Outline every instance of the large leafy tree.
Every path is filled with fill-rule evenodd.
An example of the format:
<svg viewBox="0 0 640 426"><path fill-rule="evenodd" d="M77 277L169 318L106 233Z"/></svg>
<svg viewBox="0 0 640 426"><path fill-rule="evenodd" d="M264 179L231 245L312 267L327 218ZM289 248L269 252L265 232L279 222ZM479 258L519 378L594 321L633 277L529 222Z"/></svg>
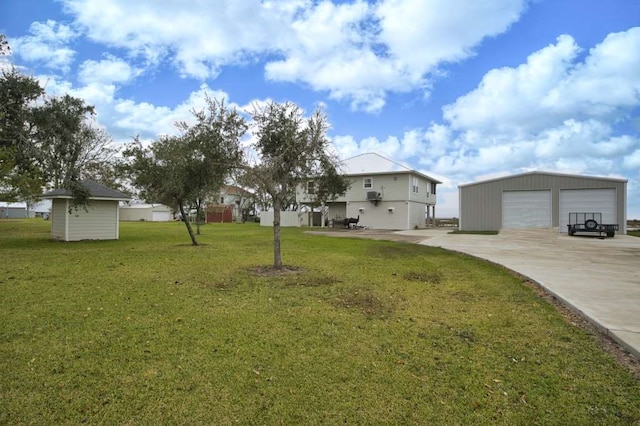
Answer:
<svg viewBox="0 0 640 426"><path fill-rule="evenodd" d="M329 125L326 115L318 109L310 117L305 118L301 109L293 103L279 103L271 102L263 106L255 108L252 115L254 120L256 141L254 147L259 156L258 162L247 170L246 179L259 193L266 194L270 200L274 210L273 230L274 234L274 269L282 269L280 230L280 212L285 209L295 195L296 186L303 180L312 177L321 182L323 194L327 199L333 194L345 193L348 183L338 172L339 160L330 153L330 144L326 136Z"/></svg>
<svg viewBox="0 0 640 426"><path fill-rule="evenodd" d="M0 191L5 199L12 200L20 198L27 198L32 193L31 189L38 186L42 179L41 171L36 161L37 150L33 143L34 120L33 106L37 99L43 96L44 91L36 80L31 77L22 75L15 69L3 70L0 76Z"/></svg>
<svg viewBox="0 0 640 426"><path fill-rule="evenodd" d="M31 77L22 75L14 69L3 71L0 80L0 191L5 199L20 199L28 202L36 200L44 187L55 188L67 188L73 191L75 204L86 204L88 195L78 183L81 178L92 178L104 182L103 176L114 177L114 150L111 145L111 139L106 132L90 124L95 111L81 99L66 95L59 97L46 97L44 91L37 81Z"/></svg>
<svg viewBox="0 0 640 426"><path fill-rule="evenodd" d="M140 189L140 196L149 201L154 201L177 207L183 219L193 245L199 245L189 219L189 208L193 206L200 212L202 202L209 195L217 192L232 171L241 165L242 155L240 140L247 128L244 119L234 110L227 108L223 102L207 99L207 108L193 112L196 124L190 125L184 122L176 124L181 133L176 136L164 136L145 147L137 138L123 153L126 163L126 169L133 185Z"/></svg>

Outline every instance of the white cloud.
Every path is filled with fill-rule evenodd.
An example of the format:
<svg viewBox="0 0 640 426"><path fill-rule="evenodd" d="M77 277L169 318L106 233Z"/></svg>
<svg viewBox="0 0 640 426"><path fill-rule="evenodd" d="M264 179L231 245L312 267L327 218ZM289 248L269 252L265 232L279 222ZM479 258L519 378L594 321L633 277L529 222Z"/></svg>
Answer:
<svg viewBox="0 0 640 426"><path fill-rule="evenodd" d="M180 75L202 79L216 77L224 65L249 63L259 58L270 58L265 67L266 79L302 83L315 90L328 92L331 98L350 102L352 109L376 112L384 108L386 92L407 92L418 89L428 93L431 79L442 63L460 61L474 54L473 50L484 39L501 33L518 20L525 8L526 0L494 0L490 2L462 0L454 6L443 0L382 0L376 3L359 0L347 3L343 2L300 0L261 1L257 0L201 2L191 3L188 7L177 1L163 2L161 6L154 0L109 0L63 0L67 11L75 16L76 22L94 40L107 45L127 49L131 54L143 56L151 65L167 59L175 63Z"/></svg>
<svg viewBox="0 0 640 426"><path fill-rule="evenodd" d="M136 69L122 59L107 55L104 59L99 61L91 60L87 60L80 65L78 75L78 80L84 84L90 84L95 83L99 84L126 83L141 74L141 70Z"/></svg>
<svg viewBox="0 0 640 426"><path fill-rule="evenodd" d="M444 62L455 62L473 55L473 50L484 38L497 35L505 31L512 23L516 22L524 11L526 2L521 0L493 1L484 2L473 0L457 1L454 5L448 0L385 0L378 4L376 14L380 22L381 31L379 41L387 46L389 56L400 60L410 75L420 77Z"/></svg>
<svg viewBox="0 0 640 426"><path fill-rule="evenodd" d="M443 123L431 123L425 132L419 129L406 132L402 141L390 136L385 142L367 138L349 143L351 154L377 149L391 157L419 164L431 173L448 177L452 182L464 183L495 176L538 170L601 176L619 176L621 170L640 170L640 137L632 131L634 113L640 105L640 28L632 28L627 31L610 35L586 53L583 60L578 60L581 49L570 36L560 36L555 43L531 54L525 63L516 67L493 69L486 74L476 88L443 108ZM445 200L449 215L455 214L457 188L443 186L437 197ZM630 208L640 209L640 205L632 200L640 199L640 185L633 179L629 185Z"/></svg>
<svg viewBox="0 0 640 426"><path fill-rule="evenodd" d="M516 68L495 69L486 74L477 88L444 108L444 118L457 130L472 129L492 132L496 130L503 132L522 131L535 132L569 119L586 119L617 120L625 118L629 108L640 105L640 56L636 52L640 52L640 26L624 32L609 35L603 42L590 50L584 62L576 63L575 59L580 51L573 38L567 35L558 37L557 42L530 55L526 63Z"/></svg>
<svg viewBox="0 0 640 426"><path fill-rule="evenodd" d="M623 158L623 167L627 169L638 170L640 170L640 149L638 149Z"/></svg>
<svg viewBox="0 0 640 426"><path fill-rule="evenodd" d="M89 0L63 0L66 10L75 16L77 23L85 29L89 37L94 40L108 45L127 49L133 54L145 57L149 63L157 63L167 57L175 63L182 75L203 79L216 76L221 66L244 61L256 55L280 48L280 41L289 39L286 34L299 1L262 2L258 0L197 2L186 5L182 2L168 1L161 4L154 0L113 0L109 1Z"/></svg>
<svg viewBox="0 0 640 426"><path fill-rule="evenodd" d="M77 33L69 26L49 20L44 23L38 22L31 23L30 30L31 35L17 38L12 40L13 52L22 58L27 61L41 63L45 64L48 68L64 71L68 71L76 52L67 46L71 41L77 37Z"/></svg>

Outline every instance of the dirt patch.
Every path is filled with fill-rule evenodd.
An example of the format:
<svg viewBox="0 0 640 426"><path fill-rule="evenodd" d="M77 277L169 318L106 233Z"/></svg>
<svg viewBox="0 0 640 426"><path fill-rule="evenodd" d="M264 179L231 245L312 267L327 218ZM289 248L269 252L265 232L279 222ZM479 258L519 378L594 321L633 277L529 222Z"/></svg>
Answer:
<svg viewBox="0 0 640 426"><path fill-rule="evenodd" d="M403 275L403 279L411 281L416 281L431 284L438 284L442 281L442 276L439 272L435 271L428 271L424 272L409 272Z"/></svg>
<svg viewBox="0 0 640 426"><path fill-rule="evenodd" d="M393 313L395 307L390 303L385 301L376 295L364 290L354 290L347 293L344 293L337 296L334 301L333 305L340 308L353 309L358 310L368 316L387 317Z"/></svg>
<svg viewBox="0 0 640 426"><path fill-rule="evenodd" d="M269 266L261 266L250 268L249 267L249 271L256 275L261 276L288 276L294 274L298 274L304 272L303 268L292 266L283 266L282 268L278 269L271 265Z"/></svg>

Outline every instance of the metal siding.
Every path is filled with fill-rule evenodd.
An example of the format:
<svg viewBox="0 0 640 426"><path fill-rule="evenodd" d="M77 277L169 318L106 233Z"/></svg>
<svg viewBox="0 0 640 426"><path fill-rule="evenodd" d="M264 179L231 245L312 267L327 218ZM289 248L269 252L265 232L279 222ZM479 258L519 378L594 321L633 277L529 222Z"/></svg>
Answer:
<svg viewBox="0 0 640 426"><path fill-rule="evenodd" d="M501 199L502 191L499 186L491 185L477 185L460 188L460 218L461 222L460 227L461 230L477 231L488 230L499 230L501 225Z"/></svg>
<svg viewBox="0 0 640 426"><path fill-rule="evenodd" d="M601 178L566 175L542 174L533 173L462 186L459 188L460 204L460 218L462 230L499 230L501 226L501 193L506 190L552 190L552 227L559 227L559 195L560 189L584 189L615 188L617 196L616 202L617 222L625 226L626 204L626 182Z"/></svg>

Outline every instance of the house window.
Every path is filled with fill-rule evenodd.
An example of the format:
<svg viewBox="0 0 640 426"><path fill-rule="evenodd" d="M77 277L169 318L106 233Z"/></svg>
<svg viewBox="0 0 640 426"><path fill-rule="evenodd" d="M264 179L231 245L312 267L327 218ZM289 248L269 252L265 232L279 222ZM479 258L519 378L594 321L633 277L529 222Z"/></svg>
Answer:
<svg viewBox="0 0 640 426"><path fill-rule="evenodd" d="M371 177L367 177L363 179L363 188L365 189L369 189L373 188L373 182Z"/></svg>
<svg viewBox="0 0 640 426"><path fill-rule="evenodd" d="M308 181L307 184L307 193L311 195L315 194L315 182L313 181Z"/></svg>
<svg viewBox="0 0 640 426"><path fill-rule="evenodd" d="M220 200L220 204L224 204L224 197L221 197Z"/></svg>
<svg viewBox="0 0 640 426"><path fill-rule="evenodd" d="M431 193L435 195L436 193L436 184L432 182L431 185Z"/></svg>
<svg viewBox="0 0 640 426"><path fill-rule="evenodd" d="M412 180L412 192L417 194L419 191L418 179L417 177L413 177Z"/></svg>

